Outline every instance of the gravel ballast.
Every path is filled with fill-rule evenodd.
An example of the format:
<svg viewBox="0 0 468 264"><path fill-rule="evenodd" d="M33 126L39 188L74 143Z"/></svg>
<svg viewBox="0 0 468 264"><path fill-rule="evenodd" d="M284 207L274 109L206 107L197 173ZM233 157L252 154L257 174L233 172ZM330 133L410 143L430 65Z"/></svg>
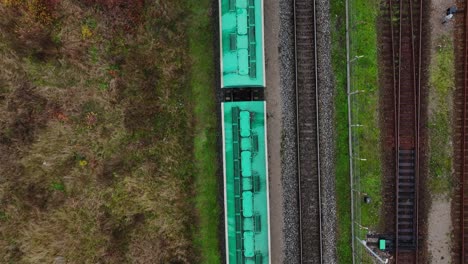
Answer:
<svg viewBox="0 0 468 264"><path fill-rule="evenodd" d="M317 0L316 4L317 36L317 42L319 89L319 124L320 136L319 140L320 144L320 160L322 196L322 215L323 263L337 263L336 245L337 229L336 189L335 186L335 139L334 96L334 82L333 71L331 63L331 39L330 28L329 5L329 0Z"/></svg>
<svg viewBox="0 0 468 264"><path fill-rule="evenodd" d="M295 79L294 42L294 22L293 9L294 1L290 0L280 0L280 31L279 35L280 41L280 45L279 49L281 66L280 65L282 108L282 131L283 135L282 146L282 171L284 228L284 259L292 264L299 263L300 246L299 245L299 223L297 167L296 126L296 114Z"/></svg>

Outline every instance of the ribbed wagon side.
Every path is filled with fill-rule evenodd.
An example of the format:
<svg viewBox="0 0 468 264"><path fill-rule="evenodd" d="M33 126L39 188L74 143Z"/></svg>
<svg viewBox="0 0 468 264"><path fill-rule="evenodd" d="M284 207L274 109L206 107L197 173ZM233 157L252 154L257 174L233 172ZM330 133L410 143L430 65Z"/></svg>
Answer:
<svg viewBox="0 0 468 264"><path fill-rule="evenodd" d="M226 256L227 264L265 264L270 263L269 200L268 173L266 135L266 105L264 101L225 102L221 104L223 131L224 192L225 208Z"/></svg>
<svg viewBox="0 0 468 264"><path fill-rule="evenodd" d="M219 0L220 38L221 88L228 88L259 87L265 87L264 48L263 23L263 0Z"/></svg>

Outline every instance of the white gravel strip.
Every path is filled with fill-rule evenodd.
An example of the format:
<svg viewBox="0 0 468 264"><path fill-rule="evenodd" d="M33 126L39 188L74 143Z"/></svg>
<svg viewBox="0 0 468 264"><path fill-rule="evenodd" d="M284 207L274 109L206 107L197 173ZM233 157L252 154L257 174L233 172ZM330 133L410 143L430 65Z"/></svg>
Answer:
<svg viewBox="0 0 468 264"><path fill-rule="evenodd" d="M335 139L334 96L334 82L333 71L331 63L331 40L330 27L329 0L317 0L316 4L317 24L317 43L319 87L319 104L320 148L321 162L320 166L321 170L322 206L322 215L323 263L337 263L336 243L337 231L337 211L336 207L335 170Z"/></svg>

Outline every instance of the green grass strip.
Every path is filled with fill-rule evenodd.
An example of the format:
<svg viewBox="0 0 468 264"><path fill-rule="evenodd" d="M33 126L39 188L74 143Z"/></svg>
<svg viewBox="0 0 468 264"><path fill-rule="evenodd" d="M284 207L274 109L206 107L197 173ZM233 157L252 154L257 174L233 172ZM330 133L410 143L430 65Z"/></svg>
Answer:
<svg viewBox="0 0 468 264"><path fill-rule="evenodd" d="M351 225L349 175L348 135L348 115L346 91L346 61L345 28L346 24L345 17L345 0L331 1L332 35L332 59L335 77L336 94L335 99L336 123L337 136L336 143L336 179L338 218L338 241L337 250L339 263L352 263L351 240Z"/></svg>
<svg viewBox="0 0 468 264"><path fill-rule="evenodd" d="M353 135L355 139L354 152L358 157L366 159L366 161L355 160L355 178L360 179L361 191L372 197L372 205L362 203L361 208L361 224L374 230L378 228L380 217L380 210L382 203L382 195L381 178L382 172L381 159L379 113L379 93L378 72L377 43L377 31L376 21L378 14L379 3L373 0L351 0L351 22L350 29L351 46L350 57L363 56L359 59L356 59L352 64L351 80L352 90L362 90L366 91L353 97L354 101L352 112L353 112L353 123L362 125L362 127L353 128ZM361 232L361 239L365 232Z"/></svg>
<svg viewBox="0 0 468 264"><path fill-rule="evenodd" d="M356 95L352 98L352 119L354 124L358 124L363 127L353 127L353 153L359 158L368 159L364 161L354 158L354 168L355 181L360 181L361 191L370 195L374 203L370 205L362 204L359 208L355 208L355 215L362 224L377 230L380 217L381 197L381 176L380 151L378 147L380 142L380 133L378 119L378 77L376 23L376 19L378 12L378 2L367 0L349 0L350 12L350 57L352 61L351 82L351 91L363 90L367 92ZM335 76L336 94L335 100L337 138L336 181L338 208L338 253L339 263L352 263L351 240L351 226L349 172L347 99L346 88L346 81L345 12L345 0L336 0L331 2L332 34L332 58ZM360 232L359 228L355 228L356 233ZM355 200L363 197L355 196ZM356 250L361 251L361 247Z"/></svg>
<svg viewBox="0 0 468 264"><path fill-rule="evenodd" d="M430 174L429 187L432 194L447 195L449 194L453 184L452 179L452 174L453 158L452 156L453 148L451 140L452 131L450 122L452 119L452 105L451 103L455 87L454 80L455 73L454 60L454 53L453 40L446 35L436 39L438 48L434 56L430 66L430 80L429 78L430 90L429 101L430 109L438 109L429 112L429 132L430 136L429 143L430 147L429 158L429 176Z"/></svg>
<svg viewBox="0 0 468 264"><path fill-rule="evenodd" d="M213 29L211 23L211 17L209 13L211 6L211 0L194 0L189 3L189 9L191 12L191 17L189 27L189 35L190 51L192 62L191 84L194 104L194 112L196 120L195 129L195 156L197 171L195 178L196 192L195 204L199 220L194 237L196 246L201 254L201 263L214 264L220 263L220 259L218 235L218 229L220 213L220 209L217 203L217 157L216 136L217 122L215 113L217 109L215 97L214 83L213 40Z"/></svg>

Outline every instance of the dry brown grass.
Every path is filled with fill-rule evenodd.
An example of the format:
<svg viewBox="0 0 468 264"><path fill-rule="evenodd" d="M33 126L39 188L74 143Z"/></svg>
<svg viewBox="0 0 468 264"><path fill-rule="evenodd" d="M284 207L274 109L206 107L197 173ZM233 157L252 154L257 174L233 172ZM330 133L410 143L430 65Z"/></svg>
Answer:
<svg viewBox="0 0 468 264"><path fill-rule="evenodd" d="M130 1L30 1L29 5L22 1L0 0L0 263L52 263L61 256L69 263L196 263L191 234L194 214L190 200L192 181L192 115L187 75L188 69L184 14L186 10L183 1L141 1L134 5L124 4Z"/></svg>

